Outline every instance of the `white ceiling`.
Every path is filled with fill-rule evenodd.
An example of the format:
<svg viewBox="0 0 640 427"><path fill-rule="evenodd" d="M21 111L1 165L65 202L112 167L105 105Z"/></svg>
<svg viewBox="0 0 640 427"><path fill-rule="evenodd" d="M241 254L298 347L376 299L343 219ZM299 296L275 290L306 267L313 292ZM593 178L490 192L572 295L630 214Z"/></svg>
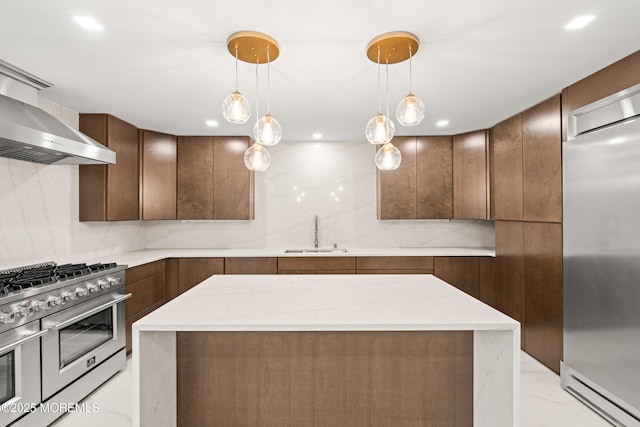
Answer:
<svg viewBox="0 0 640 427"><path fill-rule="evenodd" d="M54 84L41 92L41 96L80 112L111 113L142 128L182 135L250 135L255 115L246 125L227 124L221 114L222 99L234 89L234 59L227 51L226 40L234 31L253 30L269 34L280 42L281 55L271 66L271 113L282 123L285 141L310 141L314 132L321 132L326 140L364 140L364 126L377 111L376 66L365 57L366 43L383 32L403 30L418 35L422 43L413 61L413 92L424 100L428 112L422 124L411 128L396 126L396 135L459 133L488 127L560 91L564 87L640 49L640 0L415 0L393 1L369 0L326 0L319 2L284 0L239 0L233 1L189 0L2 0L0 7L0 58ZM389 66L390 111L408 91L408 61ZM249 97L255 114L255 66L239 63L239 90ZM71 19L71 15L91 15L106 27L102 32L86 32ZM576 15L595 14L598 18L581 31L566 31L562 27ZM266 66L260 66L261 114L266 103ZM439 119L450 119L450 127L441 130L434 125ZM215 119L221 124L216 129L205 126L205 119Z"/></svg>

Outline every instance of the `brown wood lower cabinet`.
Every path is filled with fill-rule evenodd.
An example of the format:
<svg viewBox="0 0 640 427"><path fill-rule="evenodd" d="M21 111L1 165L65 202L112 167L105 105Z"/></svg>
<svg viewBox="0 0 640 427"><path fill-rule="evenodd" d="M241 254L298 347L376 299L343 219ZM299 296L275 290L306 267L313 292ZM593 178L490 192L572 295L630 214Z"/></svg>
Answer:
<svg viewBox="0 0 640 427"><path fill-rule="evenodd" d="M132 297L125 301L126 345L127 353L130 353L132 348L132 338L131 325L136 321L143 317L162 305L168 300L165 293L165 261L162 260L126 269L126 278L125 293L131 293Z"/></svg>
<svg viewBox="0 0 640 427"><path fill-rule="evenodd" d="M390 256L386 257L380 256L373 256L369 257L357 257L357 274L432 274L434 265L433 257L429 256Z"/></svg>
<svg viewBox="0 0 640 427"><path fill-rule="evenodd" d="M200 283L214 274L224 274L224 258L180 258L178 261L178 288L179 294L181 294Z"/></svg>
<svg viewBox="0 0 640 427"><path fill-rule="evenodd" d="M341 257L278 257L278 274L355 274L356 270L356 257Z"/></svg>
<svg viewBox="0 0 640 427"><path fill-rule="evenodd" d="M277 274L277 258L275 257L227 257L225 260L225 274Z"/></svg>
<svg viewBox="0 0 640 427"><path fill-rule="evenodd" d="M479 299L481 286L480 283L480 258L476 257L435 257L434 264L434 275L439 278L472 296Z"/></svg>
<svg viewBox="0 0 640 427"><path fill-rule="evenodd" d="M562 224L556 223L524 223L524 350L559 374L560 362L563 356L563 321Z"/></svg>
<svg viewBox="0 0 640 427"><path fill-rule="evenodd" d="M494 273L494 307L522 324L524 320L524 282L523 223L518 221L496 221L495 226L496 254ZM524 334L523 330L522 337L524 343Z"/></svg>
<svg viewBox="0 0 640 427"><path fill-rule="evenodd" d="M434 426L469 427L473 425L473 332L467 331L346 331L298 331L294 332L177 332L177 423L178 427L205 426L312 426L316 427L379 426Z"/></svg>

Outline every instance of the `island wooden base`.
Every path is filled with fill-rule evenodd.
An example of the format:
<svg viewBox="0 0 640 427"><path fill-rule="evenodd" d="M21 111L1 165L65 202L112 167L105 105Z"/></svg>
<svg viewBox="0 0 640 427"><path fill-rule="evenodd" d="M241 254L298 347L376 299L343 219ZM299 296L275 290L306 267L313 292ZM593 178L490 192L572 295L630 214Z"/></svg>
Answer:
<svg viewBox="0 0 640 427"><path fill-rule="evenodd" d="M280 426L304 427L433 426L473 426L473 331L285 331L279 332L177 332L177 426L182 427L200 426L241 427Z"/></svg>

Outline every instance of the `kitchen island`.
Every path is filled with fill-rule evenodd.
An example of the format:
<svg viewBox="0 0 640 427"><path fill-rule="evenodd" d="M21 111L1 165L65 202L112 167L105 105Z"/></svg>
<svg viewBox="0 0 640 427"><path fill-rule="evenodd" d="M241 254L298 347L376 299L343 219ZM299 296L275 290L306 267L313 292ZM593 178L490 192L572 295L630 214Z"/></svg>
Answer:
<svg viewBox="0 0 640 427"><path fill-rule="evenodd" d="M133 325L134 405L134 425L147 426L235 425L348 426L392 425L503 426L518 426L518 412L520 324L431 275L340 275L294 276L213 276L137 322Z"/></svg>

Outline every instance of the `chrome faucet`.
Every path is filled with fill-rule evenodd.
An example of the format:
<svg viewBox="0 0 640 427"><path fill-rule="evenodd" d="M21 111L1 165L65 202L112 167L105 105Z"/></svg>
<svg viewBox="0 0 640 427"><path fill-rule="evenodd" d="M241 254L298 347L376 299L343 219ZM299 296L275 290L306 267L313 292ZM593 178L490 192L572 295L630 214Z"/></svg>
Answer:
<svg viewBox="0 0 640 427"><path fill-rule="evenodd" d="M315 215L314 228L315 239L314 240L314 248L316 248L316 250L319 246L318 235L318 215Z"/></svg>

